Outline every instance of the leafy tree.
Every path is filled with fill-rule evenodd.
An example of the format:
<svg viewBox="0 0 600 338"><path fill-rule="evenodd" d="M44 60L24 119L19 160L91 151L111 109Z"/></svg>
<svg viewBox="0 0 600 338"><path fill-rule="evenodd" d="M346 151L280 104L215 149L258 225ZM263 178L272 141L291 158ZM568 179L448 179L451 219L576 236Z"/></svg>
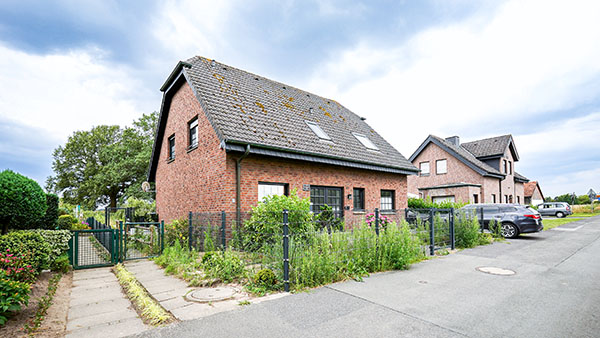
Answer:
<svg viewBox="0 0 600 338"><path fill-rule="evenodd" d="M99 205L107 204L113 207L117 207L117 201L127 196L134 196L140 198L150 198L149 194L141 191L141 183L145 180L151 155L154 131L157 119L157 112L148 115L144 114L140 119L134 122L133 127L121 128L117 126L102 125L93 128L89 131L77 131L70 137L64 146L59 146L53 153L54 160L53 165L55 176L49 177L47 181L47 189L57 193L62 193L63 200L67 203L79 204L93 210Z"/></svg>
<svg viewBox="0 0 600 338"><path fill-rule="evenodd" d="M10 170L6 170L0 173L0 224L2 227L2 234L6 234L9 228L14 229L25 229L37 227L41 222L46 210L46 197L44 192L37 182L31 179Z"/></svg>
<svg viewBox="0 0 600 338"><path fill-rule="evenodd" d="M579 195L576 200L576 204L580 204L578 205L585 204L590 204L590 197L587 195Z"/></svg>

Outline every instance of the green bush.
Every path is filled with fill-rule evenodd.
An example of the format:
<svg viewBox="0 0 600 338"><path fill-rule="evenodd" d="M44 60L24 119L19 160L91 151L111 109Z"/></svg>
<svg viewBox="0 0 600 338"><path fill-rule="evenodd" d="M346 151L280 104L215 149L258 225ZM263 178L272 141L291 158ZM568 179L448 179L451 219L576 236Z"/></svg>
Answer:
<svg viewBox="0 0 600 338"><path fill-rule="evenodd" d="M46 210L46 197L44 192L37 182L31 179L10 170L0 171L0 225L2 228L2 234L6 234L9 229L27 229L36 228L41 222Z"/></svg>
<svg viewBox="0 0 600 338"><path fill-rule="evenodd" d="M243 262L234 252L229 250L225 251L214 251L205 253L202 260L202 267L207 278L218 279L226 283L243 277L245 272L244 268L245 266Z"/></svg>
<svg viewBox="0 0 600 338"><path fill-rule="evenodd" d="M274 286L278 282L277 277L274 272L270 269L262 269L256 273L253 279L253 282L258 285L263 287L270 288Z"/></svg>
<svg viewBox="0 0 600 338"><path fill-rule="evenodd" d="M40 228L53 230L57 228L58 224L59 210L58 205L59 207L59 197L54 194L46 194L46 209Z"/></svg>
<svg viewBox="0 0 600 338"><path fill-rule="evenodd" d="M184 219L177 219L179 220L174 220L169 224L165 224L165 233L164 238L166 246L174 246L177 242L183 247L187 247L188 244L189 226L188 220Z"/></svg>
<svg viewBox="0 0 600 338"><path fill-rule="evenodd" d="M0 237L0 251L5 253L8 249L12 253L19 253L24 255L26 264L32 266L37 273L41 272L41 270L49 267L51 252L52 251L50 246L38 232L32 231L14 231Z"/></svg>
<svg viewBox="0 0 600 338"><path fill-rule="evenodd" d="M344 227L343 218L337 217L333 211L332 207L325 204L321 209L320 213L315 216L315 220L320 229L325 229L329 231L342 231Z"/></svg>
<svg viewBox="0 0 600 338"><path fill-rule="evenodd" d="M282 231L282 223L283 221L282 210L289 210L289 231L293 234L300 234L309 232L312 228L312 215L310 211L310 203L309 199L302 199L298 197L294 189L289 196L280 196L274 195L267 197L261 202L257 206L253 207L250 219L243 224L243 245L246 250L257 250L266 245L274 245L280 242Z"/></svg>
<svg viewBox="0 0 600 338"><path fill-rule="evenodd" d="M77 219L69 214L65 214L58 217L57 226L58 224L58 229L63 230L72 230L74 225L77 224Z"/></svg>
<svg viewBox="0 0 600 338"><path fill-rule="evenodd" d="M466 205L467 203L454 202L448 201L444 201L436 203L432 202L431 198L428 197L427 199L415 198L408 198L408 208L421 209L428 209L432 208L443 209L449 209L451 208L458 209Z"/></svg>
<svg viewBox="0 0 600 338"><path fill-rule="evenodd" d="M29 299L29 294L31 290L30 284L12 280L6 277L2 271L0 271L0 325L4 325L11 314L20 310L22 306L27 306Z"/></svg>
<svg viewBox="0 0 600 338"><path fill-rule="evenodd" d="M471 248L476 246L480 244L481 231L479 223L477 217L470 217L463 212L455 213L454 227L455 225L455 243L456 247L461 248Z"/></svg>
<svg viewBox="0 0 600 338"><path fill-rule="evenodd" d="M40 234L44 241L48 244L50 248L49 261L52 262L60 256L67 252L69 248L69 241L72 235L71 231L65 230L30 230L33 232Z"/></svg>
<svg viewBox="0 0 600 338"><path fill-rule="evenodd" d="M50 265L50 269L55 272L68 273L70 269L70 264L68 254L62 254L62 255L53 260Z"/></svg>

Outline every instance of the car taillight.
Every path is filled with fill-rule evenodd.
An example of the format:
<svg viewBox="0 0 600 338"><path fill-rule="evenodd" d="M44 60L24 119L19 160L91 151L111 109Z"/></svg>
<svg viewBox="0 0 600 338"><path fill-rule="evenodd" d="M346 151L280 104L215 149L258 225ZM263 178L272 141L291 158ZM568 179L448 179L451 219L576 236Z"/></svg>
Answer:
<svg viewBox="0 0 600 338"><path fill-rule="evenodd" d="M539 219L540 217L540 215L534 214L527 214L523 216L526 217L534 219Z"/></svg>

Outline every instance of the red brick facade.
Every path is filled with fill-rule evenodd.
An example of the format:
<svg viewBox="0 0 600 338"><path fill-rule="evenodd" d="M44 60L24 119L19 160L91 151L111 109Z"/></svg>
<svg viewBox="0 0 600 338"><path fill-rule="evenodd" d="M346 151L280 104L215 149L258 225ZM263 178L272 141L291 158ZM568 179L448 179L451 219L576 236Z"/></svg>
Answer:
<svg viewBox="0 0 600 338"><path fill-rule="evenodd" d="M168 222L177 218L185 217L189 211L197 212L220 211L234 212L236 207L235 170L235 161L240 155L225 152L220 146L220 141L187 82L176 91L170 107L156 172L156 200L158 216ZM348 199L348 195L353 193L353 188L365 188L365 208L368 210L380 207L380 195L382 189L395 191L395 208L406 208L407 180L406 175L389 173L307 162L254 155L250 155L241 161L241 210L247 211L258 202L258 182L288 183L290 191L296 189L299 196L305 198L310 197L310 191L303 191L303 185L314 185L343 188L343 204L351 209L345 211L346 215L354 214L352 210L352 199ZM188 150L188 122L198 116L199 144L196 149ZM168 138L175 134L175 160L168 161Z"/></svg>
<svg viewBox="0 0 600 338"><path fill-rule="evenodd" d="M430 175L408 176L408 193L417 194L423 198L432 197L454 196L456 202L474 203L477 198L477 203L505 203L507 198L510 203L524 203L524 197L523 184L514 181L514 160L510 151L506 151L503 158L498 159L498 167L503 173L503 160L510 161L512 170L507 170L505 179L483 176L434 143L429 143L414 159L412 163L419 168L421 162L430 162ZM436 174L436 160L447 159L447 174ZM457 183L465 183L470 184L456 187L429 189L424 188Z"/></svg>

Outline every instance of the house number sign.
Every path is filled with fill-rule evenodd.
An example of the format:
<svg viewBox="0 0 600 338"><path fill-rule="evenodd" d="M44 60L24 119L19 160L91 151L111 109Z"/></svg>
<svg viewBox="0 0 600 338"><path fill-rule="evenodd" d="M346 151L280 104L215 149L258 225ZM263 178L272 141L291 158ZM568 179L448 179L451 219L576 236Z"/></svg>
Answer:
<svg viewBox="0 0 600 338"><path fill-rule="evenodd" d="M310 185L308 184L303 184L302 189L304 191L310 191Z"/></svg>

